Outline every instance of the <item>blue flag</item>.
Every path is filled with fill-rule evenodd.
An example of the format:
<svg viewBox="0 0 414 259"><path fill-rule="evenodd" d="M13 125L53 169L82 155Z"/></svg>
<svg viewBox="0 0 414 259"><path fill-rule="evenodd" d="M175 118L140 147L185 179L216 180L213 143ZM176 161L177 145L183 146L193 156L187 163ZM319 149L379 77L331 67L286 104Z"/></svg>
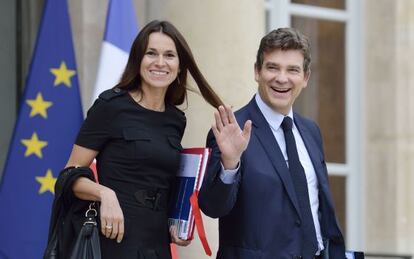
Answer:
<svg viewBox="0 0 414 259"><path fill-rule="evenodd" d="M119 81L127 63L130 50L132 43L138 32L138 25L134 7L132 0L110 0L108 8L105 33L103 41L95 88L92 98L92 102L98 97L100 93L115 86Z"/></svg>
<svg viewBox="0 0 414 259"><path fill-rule="evenodd" d="M51 207L54 196L54 187L58 173L65 166L77 133L83 120L75 59L67 4L66 0L50 0L45 2L43 17L40 26L24 93L8 155L0 189L0 259L41 258L46 246Z"/></svg>

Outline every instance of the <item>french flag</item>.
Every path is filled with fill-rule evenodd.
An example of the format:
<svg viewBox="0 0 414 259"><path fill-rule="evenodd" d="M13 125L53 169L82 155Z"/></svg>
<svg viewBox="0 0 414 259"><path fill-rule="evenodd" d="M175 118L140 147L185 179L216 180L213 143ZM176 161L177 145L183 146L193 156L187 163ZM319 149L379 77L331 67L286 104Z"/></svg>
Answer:
<svg viewBox="0 0 414 259"><path fill-rule="evenodd" d="M134 6L132 0L110 0L107 14L105 34L103 41L95 88L92 98L92 103L98 97L100 93L115 86L119 81L123 71L127 63L131 45L138 32L138 24Z"/></svg>

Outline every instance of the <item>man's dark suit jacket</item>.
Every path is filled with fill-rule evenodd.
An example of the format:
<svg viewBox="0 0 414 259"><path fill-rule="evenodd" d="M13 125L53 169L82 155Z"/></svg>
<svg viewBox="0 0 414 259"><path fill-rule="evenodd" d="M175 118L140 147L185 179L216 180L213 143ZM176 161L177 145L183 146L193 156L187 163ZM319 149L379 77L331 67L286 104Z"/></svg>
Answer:
<svg viewBox="0 0 414 259"><path fill-rule="evenodd" d="M247 105L235 113L239 125L244 125L245 121L250 119L253 123L250 141L247 148L242 155L240 167L236 180L233 184L224 184L219 176L221 170L220 155L214 136L210 130L206 145L212 148L213 152L199 197L199 205L203 212L210 217L219 218L219 249L217 255L217 259L288 259L302 257L307 259L312 256L301 255L301 217L292 181L284 158L272 131L253 98ZM302 137L313 164L319 184L319 217L323 239L329 240L329 259L345 259L345 251L343 238L335 217L332 198L329 190L327 170L324 158L321 135L318 126L313 122L294 113L295 123Z"/></svg>

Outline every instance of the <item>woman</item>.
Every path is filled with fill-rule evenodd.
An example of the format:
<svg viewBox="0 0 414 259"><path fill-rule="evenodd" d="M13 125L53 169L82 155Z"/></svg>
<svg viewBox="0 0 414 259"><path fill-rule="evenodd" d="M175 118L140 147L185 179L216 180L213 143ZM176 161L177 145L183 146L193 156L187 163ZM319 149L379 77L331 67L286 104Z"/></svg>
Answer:
<svg viewBox="0 0 414 259"><path fill-rule="evenodd" d="M204 99L216 108L222 104L199 70L185 39L171 23L164 21L152 21L141 30L133 43L127 65L120 81L113 89L103 92L90 109L77 138L68 162L66 166L89 166L96 157L99 176L99 185L85 177L78 178L74 183L72 189L76 197L85 200L100 201L101 246L103 258L170 258L167 205L176 173L179 167L181 145L180 144L186 124L185 114L174 106L184 103L187 95L187 72L190 71ZM170 238L179 245L187 245L189 241L179 240L173 230Z"/></svg>

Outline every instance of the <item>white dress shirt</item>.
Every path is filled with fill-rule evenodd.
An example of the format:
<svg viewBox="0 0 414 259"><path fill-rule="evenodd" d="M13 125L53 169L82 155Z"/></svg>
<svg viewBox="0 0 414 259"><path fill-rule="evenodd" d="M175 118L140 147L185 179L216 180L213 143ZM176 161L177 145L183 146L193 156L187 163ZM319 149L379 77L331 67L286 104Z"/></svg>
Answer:
<svg viewBox="0 0 414 259"><path fill-rule="evenodd" d="M292 130L294 135L297 149L300 161L304 169L307 181L310 203L318 244L318 249L317 256L324 248L322 238L318 213L319 208L318 187L318 180L311 160L302 138L295 124L293 124ZM260 110L268 123L284 157L287 165L288 165L288 160L284 135L281 124L285 116L273 110L263 101L258 93L255 96L255 100ZM223 183L230 184L234 182L236 174L240 165L235 170L225 170L223 166L220 177ZM293 118L293 113L292 108L287 116Z"/></svg>

